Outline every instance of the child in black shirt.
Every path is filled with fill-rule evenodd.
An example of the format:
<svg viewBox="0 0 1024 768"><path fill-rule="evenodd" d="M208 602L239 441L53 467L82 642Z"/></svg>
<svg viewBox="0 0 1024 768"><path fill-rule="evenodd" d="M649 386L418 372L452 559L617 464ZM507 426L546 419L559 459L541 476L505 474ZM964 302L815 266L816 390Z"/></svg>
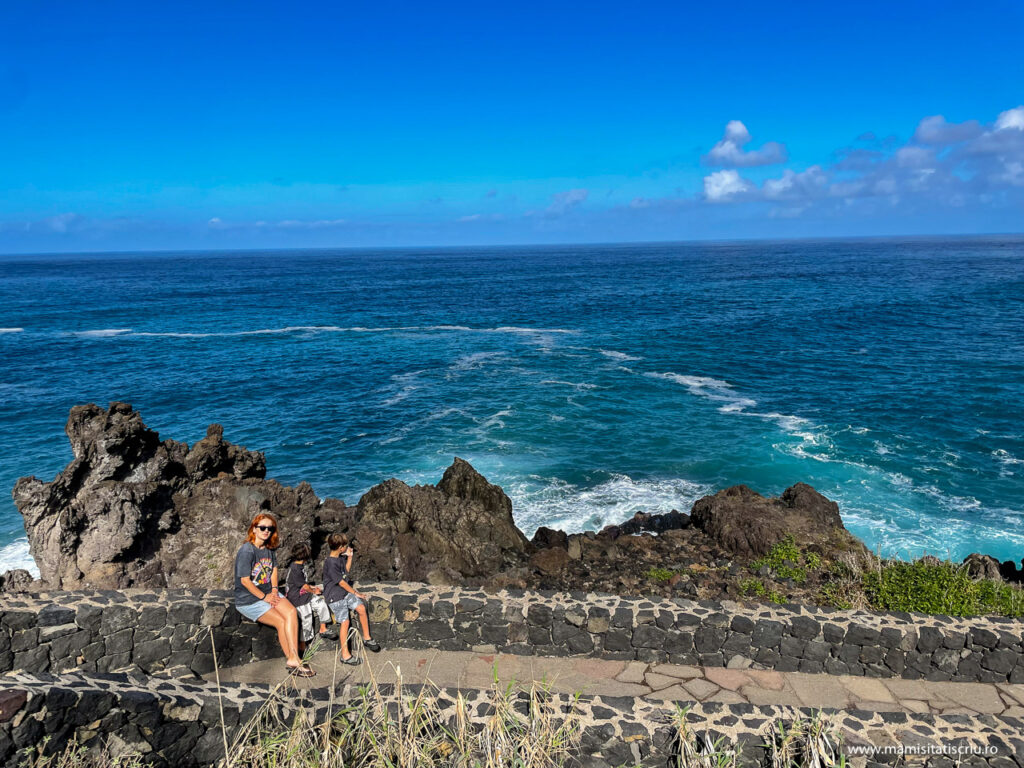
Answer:
<svg viewBox="0 0 1024 768"><path fill-rule="evenodd" d="M329 606L340 626L340 648L343 662L352 665L360 664L359 660L353 657L348 647L349 613L355 610L361 626L364 646L374 652L380 652L381 646L370 635L365 601L366 597L354 589L349 583L349 574L352 564L353 550L348 544L347 535L334 533L328 536L327 542L330 549L330 555L324 562L324 595Z"/></svg>
<svg viewBox="0 0 1024 768"><path fill-rule="evenodd" d="M297 610L302 630L302 646L313 639L313 618L314 614L320 618L319 636L324 639L335 639L336 635L331 634L328 630L327 623L332 616L323 597L321 588L310 583L307 577L305 563L311 556L311 550L308 544L301 542L294 545L291 552L291 562L287 574L287 598ZM304 647L300 647L300 652L304 651Z"/></svg>

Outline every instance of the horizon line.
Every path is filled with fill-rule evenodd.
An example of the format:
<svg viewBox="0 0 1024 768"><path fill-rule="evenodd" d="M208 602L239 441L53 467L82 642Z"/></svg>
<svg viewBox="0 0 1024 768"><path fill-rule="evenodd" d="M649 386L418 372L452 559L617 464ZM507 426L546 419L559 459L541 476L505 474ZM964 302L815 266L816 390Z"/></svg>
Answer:
<svg viewBox="0 0 1024 768"><path fill-rule="evenodd" d="M991 232L927 234L921 233L886 235L843 235L770 238L758 237L674 239L666 240L578 241L413 245L359 245L249 248L219 248L84 250L33 252L0 252L0 259L28 257L166 255L187 254L224 254L349 251L444 250L540 248L583 246L594 247L673 245L728 245L733 244L905 240L964 240L990 238L1024 238L1024 231L1016 232Z"/></svg>

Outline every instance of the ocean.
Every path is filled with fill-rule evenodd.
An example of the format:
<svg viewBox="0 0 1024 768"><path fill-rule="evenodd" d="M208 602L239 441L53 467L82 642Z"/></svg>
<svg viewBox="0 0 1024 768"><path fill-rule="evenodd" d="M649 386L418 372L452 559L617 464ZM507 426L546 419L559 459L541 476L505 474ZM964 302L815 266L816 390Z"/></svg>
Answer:
<svg viewBox="0 0 1024 768"><path fill-rule="evenodd" d="M0 482L0 571L30 564L21 519L8 494L19 475L51 479L72 457L62 428L73 404L127 400L163 438L196 442L212 421L224 425L226 439L266 453L268 475L289 485L308 480L319 494L354 502L373 485L393 476L410 483L434 483L458 455L508 492L520 528L596 529L643 511L687 510L696 498L740 482L769 495L803 480L838 502L846 525L882 555L954 557L977 551L1019 561L1024 550L1024 238L987 238L858 240L485 248L157 253L0 257Z"/></svg>

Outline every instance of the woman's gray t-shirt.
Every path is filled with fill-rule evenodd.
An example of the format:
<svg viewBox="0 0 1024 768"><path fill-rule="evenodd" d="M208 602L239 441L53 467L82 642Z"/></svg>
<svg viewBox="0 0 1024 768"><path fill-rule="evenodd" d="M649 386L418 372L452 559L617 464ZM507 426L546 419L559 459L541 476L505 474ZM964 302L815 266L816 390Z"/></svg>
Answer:
<svg viewBox="0 0 1024 768"><path fill-rule="evenodd" d="M271 578L273 571L276 567L276 557L274 549L258 548L250 542L245 542L240 549L236 557L234 575L235 601L237 605L242 606L254 604L260 600L241 584L241 579L245 577L250 578L253 584L263 592L264 596L270 593L272 587Z"/></svg>

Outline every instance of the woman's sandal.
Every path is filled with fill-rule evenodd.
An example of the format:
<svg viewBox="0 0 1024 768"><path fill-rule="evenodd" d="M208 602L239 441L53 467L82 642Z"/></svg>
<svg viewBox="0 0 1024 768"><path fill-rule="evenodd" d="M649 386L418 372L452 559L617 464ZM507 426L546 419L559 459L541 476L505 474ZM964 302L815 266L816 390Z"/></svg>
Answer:
<svg viewBox="0 0 1024 768"><path fill-rule="evenodd" d="M316 673L312 668L305 664L297 666L286 665L286 669L290 675L297 677L308 678L314 677Z"/></svg>

